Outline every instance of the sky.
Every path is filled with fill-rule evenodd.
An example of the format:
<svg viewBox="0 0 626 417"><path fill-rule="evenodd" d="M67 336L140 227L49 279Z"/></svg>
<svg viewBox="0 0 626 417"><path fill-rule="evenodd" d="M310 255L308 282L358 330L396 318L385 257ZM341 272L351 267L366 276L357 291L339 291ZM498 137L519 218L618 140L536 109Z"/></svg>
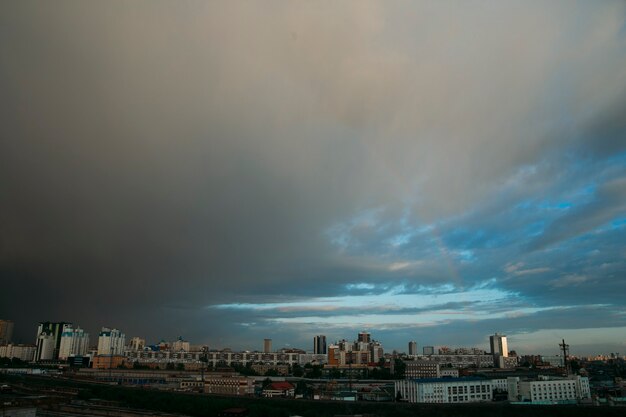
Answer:
<svg viewBox="0 0 626 417"><path fill-rule="evenodd" d="M105 325L152 342L180 337L213 348L262 349L263 338L272 338L274 348L295 347L311 350L313 336L352 340L365 329L388 350L407 351L407 344L487 347L489 334L506 333L510 348L521 354L556 354L562 337L578 355L626 351L626 4L622 1L378 1L101 1L0 1L0 318L14 320L16 341L33 343L38 321L70 321L95 335Z"/></svg>

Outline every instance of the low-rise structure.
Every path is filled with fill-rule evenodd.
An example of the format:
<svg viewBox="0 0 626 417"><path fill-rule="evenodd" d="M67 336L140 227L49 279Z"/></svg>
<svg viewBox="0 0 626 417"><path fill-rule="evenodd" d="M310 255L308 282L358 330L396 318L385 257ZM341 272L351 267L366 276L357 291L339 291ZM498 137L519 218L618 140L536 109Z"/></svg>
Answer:
<svg viewBox="0 0 626 417"><path fill-rule="evenodd" d="M521 379L518 377L510 377L507 380L509 401L518 401L534 403L553 403L577 401L591 398L588 377L572 376L565 378L558 378L542 376L536 379Z"/></svg>
<svg viewBox="0 0 626 417"><path fill-rule="evenodd" d="M281 382L274 382L265 388L264 388L262 392L264 397L272 398L273 397L281 397L285 398L290 397L294 397L295 393L295 388L292 384L288 382L283 381Z"/></svg>
<svg viewBox="0 0 626 417"><path fill-rule="evenodd" d="M254 379L249 377L234 375L212 375L204 377L204 393L211 394L234 395L242 396L254 394Z"/></svg>
<svg viewBox="0 0 626 417"><path fill-rule="evenodd" d="M502 386L506 386L506 380L500 380L500 381L476 378L439 378L437 379L411 380L401 380L395 382L395 390L403 400L413 403L464 403L492 401L493 397L493 391Z"/></svg>
<svg viewBox="0 0 626 417"><path fill-rule="evenodd" d="M121 355L95 355L92 359L92 368L97 369L104 369L117 368L124 365L126 358Z"/></svg>

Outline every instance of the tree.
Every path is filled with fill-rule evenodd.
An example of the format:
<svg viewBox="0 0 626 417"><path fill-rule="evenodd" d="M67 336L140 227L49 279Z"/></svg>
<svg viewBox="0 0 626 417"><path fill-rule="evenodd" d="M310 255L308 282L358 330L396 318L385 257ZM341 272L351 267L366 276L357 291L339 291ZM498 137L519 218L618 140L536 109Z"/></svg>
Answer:
<svg viewBox="0 0 626 417"><path fill-rule="evenodd" d="M304 371L300 365L296 364L294 364L292 368L292 375L296 377L301 377L304 375Z"/></svg>
<svg viewBox="0 0 626 417"><path fill-rule="evenodd" d="M400 359L395 359L394 367L395 369L395 378L400 379L404 379L406 367L406 365L404 361Z"/></svg>

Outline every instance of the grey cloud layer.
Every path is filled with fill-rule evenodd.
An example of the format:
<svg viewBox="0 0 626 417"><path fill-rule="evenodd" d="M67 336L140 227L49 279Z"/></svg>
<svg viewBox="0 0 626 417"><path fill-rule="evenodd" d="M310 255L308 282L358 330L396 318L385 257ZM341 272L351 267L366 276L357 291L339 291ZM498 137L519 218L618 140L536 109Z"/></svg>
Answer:
<svg viewBox="0 0 626 417"><path fill-rule="evenodd" d="M251 321L216 313L204 306L257 298L264 300L337 294L354 282L422 284L451 283L465 287L493 277L531 298L576 274L596 277L569 281L584 286L601 280L613 288L622 288L624 266L623 229L604 233L593 242L605 252L579 272L567 264L570 257L548 251L560 242L592 231L624 213L622 154L626 149L624 118L626 50L623 2L588 4L514 2L478 7L428 3L364 2L353 3L231 2L108 2L104 4L22 1L0 5L0 275L3 285L0 314L16 318L22 337L30 337L32 322L45 319L84 320L84 326L125 325L127 332L162 338L183 331L196 339L228 341L229 323ZM564 213L513 209L525 200L538 204L555 193L564 198L589 184L587 179L597 182L594 197ZM507 263L525 260L533 268L552 267L543 284L509 279L501 271ZM350 238L343 247L332 240L337 229ZM22 298L27 295L36 307L22 312ZM149 328L154 319L167 323L164 329ZM377 215L369 222L358 217L373 210ZM392 245L400 235L408 235L406 244ZM607 263L609 274L591 271Z"/></svg>

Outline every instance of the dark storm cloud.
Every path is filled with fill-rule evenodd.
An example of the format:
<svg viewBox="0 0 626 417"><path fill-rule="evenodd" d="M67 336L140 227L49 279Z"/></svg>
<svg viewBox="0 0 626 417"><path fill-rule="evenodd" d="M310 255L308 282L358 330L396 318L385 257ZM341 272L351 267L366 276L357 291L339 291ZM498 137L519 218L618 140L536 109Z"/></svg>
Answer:
<svg viewBox="0 0 626 417"><path fill-rule="evenodd" d="M624 5L620 2L572 7L567 3L502 5L458 12L458 5L379 3L236 3L108 2L104 4L22 1L0 5L0 277L0 316L15 319L19 337L29 342L37 320L72 320L92 331L107 324L154 340L182 335L194 342L247 347L246 341L274 332L281 343L308 343L309 334L291 326L276 327L280 313L216 309L219 304L305 301L316 297L355 296L404 288L404 293L431 294L437 287L470 293L486 282L506 294L515 293L525 307L551 307L547 294L562 303L599 304L598 283L621 291L624 271L623 224L603 230L624 215L623 176L624 124ZM394 345L404 335L379 327ZM614 309L623 311L624 304L609 294ZM487 310L500 314L502 303L494 301ZM504 269L522 262L517 275ZM325 326L321 323L306 330L313 335ZM561 316L556 322L567 328L572 322ZM360 313L354 307L344 306L347 315ZM603 253L580 257L596 249Z"/></svg>

